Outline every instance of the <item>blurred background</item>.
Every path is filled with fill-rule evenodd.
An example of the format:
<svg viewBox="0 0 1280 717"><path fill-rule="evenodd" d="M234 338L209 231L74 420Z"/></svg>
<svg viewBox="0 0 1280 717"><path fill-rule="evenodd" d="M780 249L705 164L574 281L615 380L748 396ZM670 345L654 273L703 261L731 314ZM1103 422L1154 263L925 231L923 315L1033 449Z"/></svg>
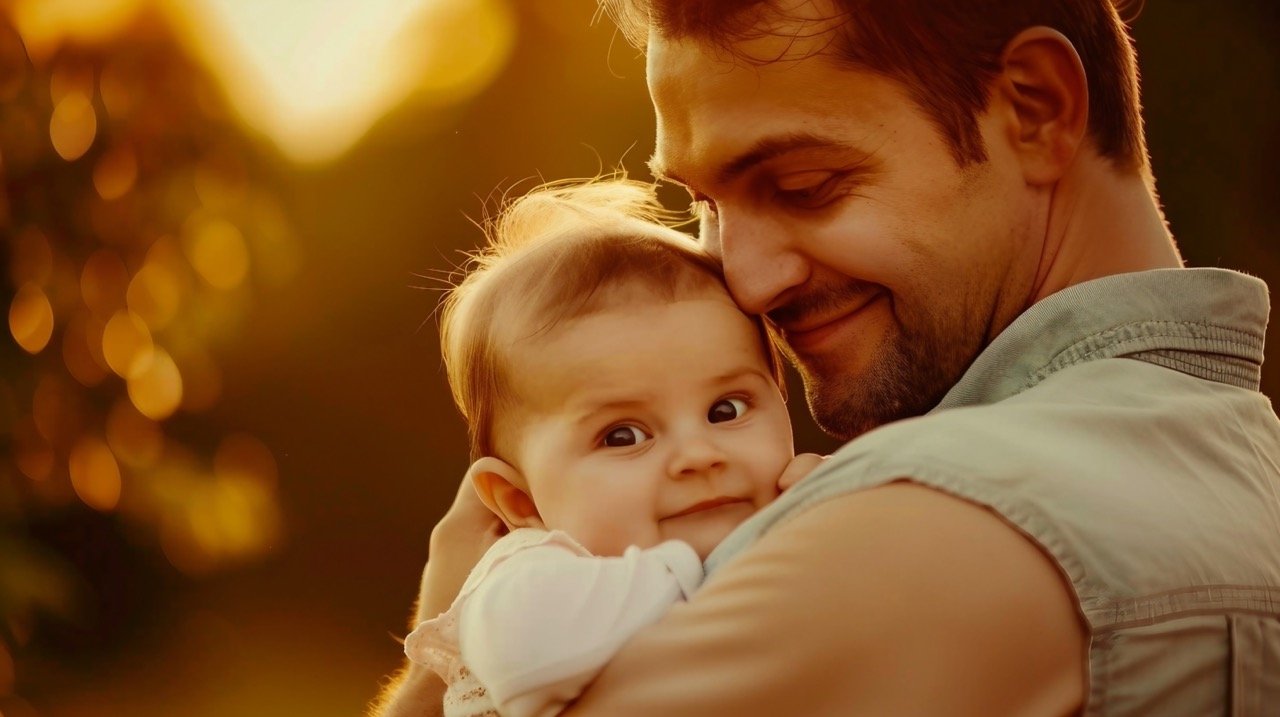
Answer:
<svg viewBox="0 0 1280 717"><path fill-rule="evenodd" d="M432 315L444 278L480 238L471 223L504 191L553 178L590 175L621 165L643 179L653 133L641 59L605 22L594 24L591 0L0 0L0 232L4 247L0 278L8 318L0 343L0 712L4 717L358 715L402 657L398 644L426 554L428 532L447 504L466 465L464 429L447 396ZM1277 9L1266 0L1152 0L1135 19L1151 150L1168 216L1190 265L1240 268L1280 286L1276 168L1280 161ZM796 401L801 449L828 451ZM1263 391L1276 397L1280 371L1267 364Z"/></svg>

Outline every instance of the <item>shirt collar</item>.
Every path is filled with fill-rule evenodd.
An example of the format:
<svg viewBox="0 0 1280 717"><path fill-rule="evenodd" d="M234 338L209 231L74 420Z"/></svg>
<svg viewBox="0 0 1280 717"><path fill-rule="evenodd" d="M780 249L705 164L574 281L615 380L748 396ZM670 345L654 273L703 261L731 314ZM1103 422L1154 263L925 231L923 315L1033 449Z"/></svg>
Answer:
<svg viewBox="0 0 1280 717"><path fill-rule="evenodd" d="M997 402L1030 388L1057 371L1079 363L1102 358L1125 357L1161 364L1198 377L1258 390L1269 306L1267 284L1256 278L1225 269L1203 268L1195 269L1165 269L1110 276L1070 286L1037 302L1017 318L985 349L934 410Z"/></svg>

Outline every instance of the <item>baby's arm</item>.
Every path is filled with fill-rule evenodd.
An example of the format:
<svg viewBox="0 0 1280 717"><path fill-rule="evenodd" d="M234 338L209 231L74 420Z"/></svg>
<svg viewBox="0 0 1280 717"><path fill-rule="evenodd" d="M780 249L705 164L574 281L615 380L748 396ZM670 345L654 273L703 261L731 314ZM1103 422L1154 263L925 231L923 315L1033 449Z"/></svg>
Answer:
<svg viewBox="0 0 1280 717"><path fill-rule="evenodd" d="M462 659L486 688L504 716L554 715L575 699L633 633L659 619L674 603L688 597L703 579L701 560L689 545L673 541L649 549L629 548L622 557L604 558L577 554L565 547L550 543L522 550L496 567L463 607L459 629Z"/></svg>

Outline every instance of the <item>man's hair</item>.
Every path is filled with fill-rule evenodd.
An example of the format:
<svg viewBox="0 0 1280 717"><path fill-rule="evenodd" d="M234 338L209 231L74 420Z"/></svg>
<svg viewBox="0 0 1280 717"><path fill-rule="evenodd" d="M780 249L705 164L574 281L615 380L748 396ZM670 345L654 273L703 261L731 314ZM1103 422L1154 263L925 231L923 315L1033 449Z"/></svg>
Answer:
<svg viewBox="0 0 1280 717"><path fill-rule="evenodd" d="M472 255L463 280L447 294L441 307L441 349L454 401L467 421L472 459L496 454L495 423L500 412L512 408L518 400L509 369L519 358L518 342L545 334L563 322L598 311L618 300L615 288L641 288L657 301L671 301L710 290L724 292L723 275L718 261L703 251L693 238L667 225L677 217L660 206L653 185L617 178L551 182L505 205L496 218L482 223L489 244ZM762 352L781 388L781 361L762 321L754 319L762 337Z"/></svg>
<svg viewBox="0 0 1280 717"><path fill-rule="evenodd" d="M833 30L832 44L824 51L852 67L879 73L899 82L941 131L959 165L985 161L986 153L976 120L988 103L988 86L1001 68L1000 57L1007 43L1026 27L1045 26L1058 30L1072 43L1081 59L1088 82L1090 135L1101 156L1109 158L1118 169L1147 173L1149 169L1141 116L1135 52L1117 6L1125 0L831 0L838 14L818 24L817 31ZM630 43L644 50L651 29L663 38L699 40L734 54L734 44L788 26L788 10L797 3L774 0L599 0L603 10L613 18Z"/></svg>

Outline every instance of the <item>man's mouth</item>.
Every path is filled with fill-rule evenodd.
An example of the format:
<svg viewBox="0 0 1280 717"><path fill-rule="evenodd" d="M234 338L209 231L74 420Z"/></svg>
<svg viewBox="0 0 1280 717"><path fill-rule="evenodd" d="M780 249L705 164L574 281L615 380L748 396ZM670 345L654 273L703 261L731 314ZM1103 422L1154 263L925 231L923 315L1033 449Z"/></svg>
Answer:
<svg viewBox="0 0 1280 717"><path fill-rule="evenodd" d="M869 308L886 296L882 290L869 295L862 301L845 308L841 313L779 325L782 335L788 346L797 351L808 351L816 348L829 337L860 316Z"/></svg>

